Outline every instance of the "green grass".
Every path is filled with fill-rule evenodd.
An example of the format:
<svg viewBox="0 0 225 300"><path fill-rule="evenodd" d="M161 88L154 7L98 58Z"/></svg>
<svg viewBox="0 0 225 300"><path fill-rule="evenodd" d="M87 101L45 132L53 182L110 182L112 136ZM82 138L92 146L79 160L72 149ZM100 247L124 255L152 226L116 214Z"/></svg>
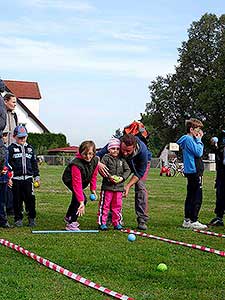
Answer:
<svg viewBox="0 0 225 300"><path fill-rule="evenodd" d="M139 300L154 299L202 299L206 300L224 299L224 271L225 257L159 241L138 237L134 243L127 242L127 234L113 231L113 230L96 234L60 234L38 235L32 234L29 228L25 226L21 228L14 228L9 230L1 229L1 237L21 246L73 272L89 279L119 293L125 294ZM54 300L58 299L83 300L89 299L103 300L110 298L100 292L87 287L45 267L17 252L0 245L0 267L1 271L0 282L1 289L0 300L10 299L17 300L39 300L43 299ZM150 219L148 233L177 240L211 247L220 250L225 250L225 239L203 235L182 229L184 199L186 192L186 179L179 176L174 178L160 177L158 169L152 169L149 175L147 186L149 193L149 203ZM36 190L37 206L37 230L48 230L65 229L63 219L70 200L70 194L61 182L62 167L49 167L41 167L42 186ZM201 222L208 222L213 216L215 199L214 182L215 172L206 172L204 178L204 197L200 217ZM98 203L89 201L86 210L86 215L79 219L82 229L97 229L96 218ZM134 211L134 193L132 189L128 198L124 200L123 208L125 225L130 228L135 229L136 225L136 219ZM163 273L156 270L157 265L162 262L166 263L168 267L167 271ZM218 228L213 231L224 232L223 228Z"/></svg>

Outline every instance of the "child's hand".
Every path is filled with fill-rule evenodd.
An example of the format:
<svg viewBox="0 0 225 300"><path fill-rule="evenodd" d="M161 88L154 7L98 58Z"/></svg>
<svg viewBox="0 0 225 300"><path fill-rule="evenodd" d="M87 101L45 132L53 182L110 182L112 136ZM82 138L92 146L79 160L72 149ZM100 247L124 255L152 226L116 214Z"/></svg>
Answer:
<svg viewBox="0 0 225 300"><path fill-rule="evenodd" d="M203 134L203 132L200 128L196 128L193 130L193 134L195 138L202 138Z"/></svg>
<svg viewBox="0 0 225 300"><path fill-rule="evenodd" d="M111 176L109 178L112 183L117 184L123 181L123 177L115 175Z"/></svg>
<svg viewBox="0 0 225 300"><path fill-rule="evenodd" d="M13 186L13 183L12 178L9 178L8 182L8 186L11 187Z"/></svg>
<svg viewBox="0 0 225 300"><path fill-rule="evenodd" d="M4 166L1 172L2 175L4 175L8 172L8 168L5 166Z"/></svg>
<svg viewBox="0 0 225 300"><path fill-rule="evenodd" d="M79 216L83 216L85 213L85 206L83 201L79 203L81 204L80 205L78 209L77 214Z"/></svg>
<svg viewBox="0 0 225 300"><path fill-rule="evenodd" d="M34 179L34 186L35 188L40 187L41 182L40 181L40 177L38 176L37 175Z"/></svg>

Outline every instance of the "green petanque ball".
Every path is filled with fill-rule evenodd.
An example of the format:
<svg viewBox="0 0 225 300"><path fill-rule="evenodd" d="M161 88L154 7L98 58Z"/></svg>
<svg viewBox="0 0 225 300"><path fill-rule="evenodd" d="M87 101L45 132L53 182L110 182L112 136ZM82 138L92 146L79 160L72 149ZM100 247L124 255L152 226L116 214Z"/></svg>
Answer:
<svg viewBox="0 0 225 300"><path fill-rule="evenodd" d="M167 270L167 265L163 263L161 263L157 266L157 270L163 272Z"/></svg>

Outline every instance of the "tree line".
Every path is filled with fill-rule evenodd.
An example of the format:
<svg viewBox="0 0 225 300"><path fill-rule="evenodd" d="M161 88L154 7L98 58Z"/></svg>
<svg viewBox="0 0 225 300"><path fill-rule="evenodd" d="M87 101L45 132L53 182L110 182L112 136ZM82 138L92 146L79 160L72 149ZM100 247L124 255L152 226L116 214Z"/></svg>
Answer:
<svg viewBox="0 0 225 300"><path fill-rule="evenodd" d="M188 40L183 42L178 50L178 56L177 63L174 74L168 74L164 77L159 75L149 86L150 100L146 105L145 112L141 114L141 120L151 134L149 145L155 157L167 143L176 141L179 136L185 132L184 129L185 120L192 117L200 119L204 124L204 128L205 134L203 139L207 153L210 137L218 134L225 124L225 14L218 17L214 14L206 14L201 17L199 21L194 21L188 30Z"/></svg>

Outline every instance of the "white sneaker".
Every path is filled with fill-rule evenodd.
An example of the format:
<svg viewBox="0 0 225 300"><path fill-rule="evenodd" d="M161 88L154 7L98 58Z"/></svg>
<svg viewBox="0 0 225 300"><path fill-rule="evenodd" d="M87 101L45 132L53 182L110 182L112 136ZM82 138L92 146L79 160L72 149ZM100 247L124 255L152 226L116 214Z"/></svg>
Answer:
<svg viewBox="0 0 225 300"><path fill-rule="evenodd" d="M190 228L195 229L203 230L208 228L208 226L197 221L195 222L190 223Z"/></svg>
<svg viewBox="0 0 225 300"><path fill-rule="evenodd" d="M182 226L184 228L191 228L191 223L190 219L184 219Z"/></svg>

